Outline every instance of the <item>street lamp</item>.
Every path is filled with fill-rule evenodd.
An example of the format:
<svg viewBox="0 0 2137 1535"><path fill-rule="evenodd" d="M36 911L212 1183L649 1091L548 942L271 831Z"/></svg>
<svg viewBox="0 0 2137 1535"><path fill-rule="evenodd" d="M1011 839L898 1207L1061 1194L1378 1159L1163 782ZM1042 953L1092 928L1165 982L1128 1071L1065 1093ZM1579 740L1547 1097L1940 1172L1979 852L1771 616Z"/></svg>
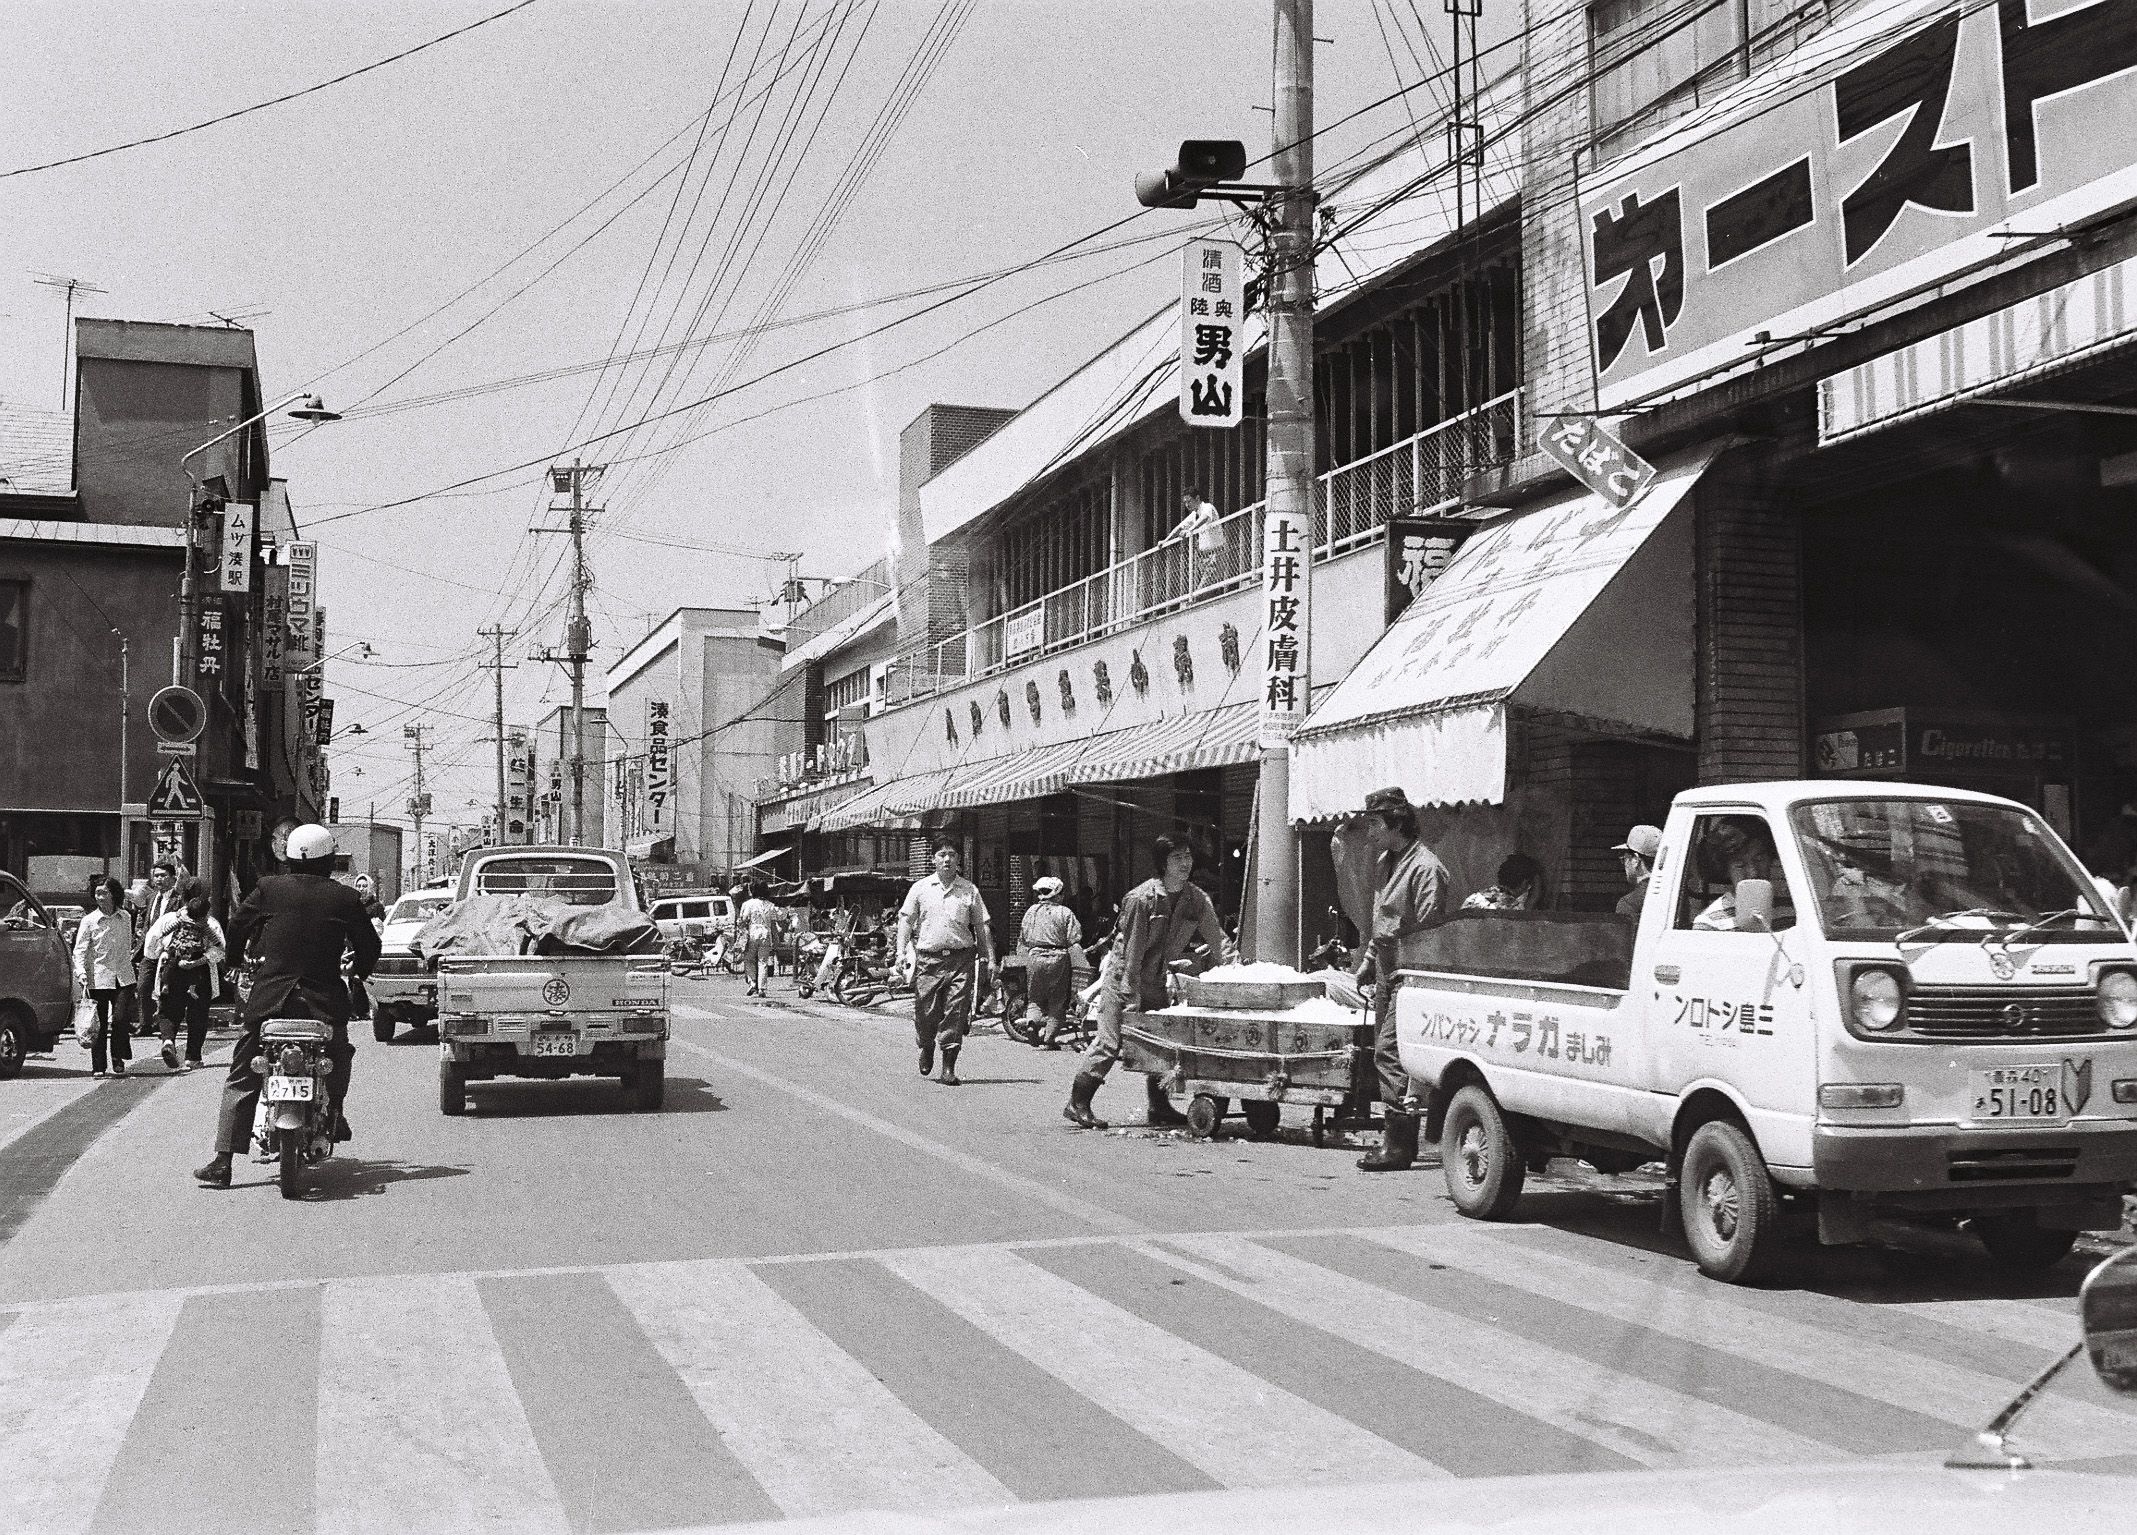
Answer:
<svg viewBox="0 0 2137 1535"><path fill-rule="evenodd" d="M201 482L193 476L190 464L194 458L274 414L285 406L294 406L287 413L293 418L322 424L341 419L339 414L328 409L317 394L300 389L184 453L178 463L188 479L190 489L186 525L186 542L181 591L181 674L173 681L190 682L197 662L198 628L198 600L196 562L196 530L204 503L199 493Z"/></svg>

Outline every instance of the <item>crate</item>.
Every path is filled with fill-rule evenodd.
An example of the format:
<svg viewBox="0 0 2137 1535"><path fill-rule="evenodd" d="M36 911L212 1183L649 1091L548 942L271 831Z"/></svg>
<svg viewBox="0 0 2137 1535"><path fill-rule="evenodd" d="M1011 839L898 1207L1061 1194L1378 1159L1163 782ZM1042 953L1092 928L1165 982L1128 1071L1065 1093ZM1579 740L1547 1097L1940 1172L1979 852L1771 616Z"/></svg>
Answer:
<svg viewBox="0 0 2137 1535"><path fill-rule="evenodd" d="M1180 978L1181 1001L1190 1007L1236 1011L1274 1011L1323 997L1326 989L1321 981L1304 977L1294 980L1224 980L1186 974Z"/></svg>

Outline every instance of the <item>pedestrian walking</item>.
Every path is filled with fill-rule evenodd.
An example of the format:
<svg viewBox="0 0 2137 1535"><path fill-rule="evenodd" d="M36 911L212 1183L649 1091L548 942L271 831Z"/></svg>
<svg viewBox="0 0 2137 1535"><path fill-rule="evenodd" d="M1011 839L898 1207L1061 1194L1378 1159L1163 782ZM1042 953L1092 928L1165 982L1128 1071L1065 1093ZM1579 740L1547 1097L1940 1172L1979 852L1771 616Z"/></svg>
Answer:
<svg viewBox="0 0 2137 1535"><path fill-rule="evenodd" d="M1153 839L1152 852L1160 873L1131 891L1119 908L1114 942L1101 974L1096 1005L1096 1031L1080 1062L1063 1115L1083 1128L1108 1128L1091 1109L1095 1094L1121 1056L1123 1016L1131 1006L1145 1012L1169 1006L1168 977L1198 940L1231 964L1239 957L1207 894L1191 880L1195 858L1192 846L1163 834ZM1147 1123L1155 1128L1185 1125L1186 1119L1173 1107L1158 1076L1146 1075Z"/></svg>
<svg viewBox="0 0 2137 1535"><path fill-rule="evenodd" d="M151 865L148 890L137 914L137 947L132 959L137 978L137 1028L144 1035L155 1032L157 1025L156 973L160 950L148 947L148 937L164 917L183 908L184 896L181 866L173 860L159 859Z"/></svg>
<svg viewBox="0 0 2137 1535"><path fill-rule="evenodd" d="M104 876L93 888L93 908L84 915L75 935L73 959L82 994L93 1002L96 1015L91 1045L92 1076L125 1075L131 1048L123 1000L136 982L133 955L137 946L133 913L123 904L123 891L116 880Z"/></svg>
<svg viewBox="0 0 2137 1535"><path fill-rule="evenodd" d="M1072 972L1084 936L1076 914L1059 901L1065 885L1059 878L1044 875L1031 886L1035 900L1026 910L1020 922L1019 949L1025 959L1028 1001L1045 1021L1038 1043L1048 1050L1058 1050L1058 1034L1065 1025L1073 989Z"/></svg>
<svg viewBox="0 0 2137 1535"><path fill-rule="evenodd" d="M992 982L994 957L989 915L978 889L961 875L961 851L947 840L938 842L932 853L934 873L914 883L903 901L897 918L896 949L915 990L914 1016L920 1074L931 1074L938 1049L942 1058L938 1081L949 1086L961 1085L955 1069L975 1000L975 970L983 967Z"/></svg>
<svg viewBox="0 0 2137 1535"><path fill-rule="evenodd" d="M778 909L760 894L752 891L742 903L736 916L744 935L743 972L747 983L746 995L762 997L766 994L765 982L770 966L774 941L780 918Z"/></svg>
<svg viewBox="0 0 2137 1535"><path fill-rule="evenodd" d="M225 957L227 946L223 928L209 912L207 896L197 891L189 897L183 909L166 914L148 936L147 945L158 953L157 999L160 1018L161 1058L170 1069L194 1070L200 1066L219 969ZM182 1020L185 1028L185 1051L181 1064L176 1035Z"/></svg>
<svg viewBox="0 0 2137 1535"><path fill-rule="evenodd" d="M1373 1172L1399 1170L1412 1166L1418 1153L1419 1114L1410 1079L1403 1069L1397 1046L1394 1002L1398 981L1400 939L1438 924L1449 911L1451 893L1446 868L1420 839L1416 810L1399 786L1367 795L1363 838L1383 873L1373 907L1372 932L1356 976L1362 983L1368 964L1373 972L1376 1035L1374 1057L1383 1109L1383 1146L1358 1161L1360 1169Z"/></svg>

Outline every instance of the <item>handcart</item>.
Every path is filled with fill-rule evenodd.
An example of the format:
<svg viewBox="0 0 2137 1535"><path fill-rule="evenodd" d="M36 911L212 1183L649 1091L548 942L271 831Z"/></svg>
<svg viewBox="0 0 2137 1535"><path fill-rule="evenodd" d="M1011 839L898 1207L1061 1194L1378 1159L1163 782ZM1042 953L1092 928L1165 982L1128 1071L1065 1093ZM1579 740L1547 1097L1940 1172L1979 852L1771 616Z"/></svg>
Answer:
<svg viewBox="0 0 2137 1535"><path fill-rule="evenodd" d="M1186 1095L1189 1133L1200 1140L1211 1137L1236 1102L1251 1134L1262 1139L1277 1133L1283 1104L1312 1105L1312 1144L1323 1145L1328 1127L1349 1130L1367 1128L1376 1094L1371 1014L1329 1004L1322 984L1308 979L1236 982L1186 977L1182 988L1187 1001L1158 1011L1125 1013L1122 1028L1122 1060L1126 1067L1160 1079L1168 1095Z"/></svg>

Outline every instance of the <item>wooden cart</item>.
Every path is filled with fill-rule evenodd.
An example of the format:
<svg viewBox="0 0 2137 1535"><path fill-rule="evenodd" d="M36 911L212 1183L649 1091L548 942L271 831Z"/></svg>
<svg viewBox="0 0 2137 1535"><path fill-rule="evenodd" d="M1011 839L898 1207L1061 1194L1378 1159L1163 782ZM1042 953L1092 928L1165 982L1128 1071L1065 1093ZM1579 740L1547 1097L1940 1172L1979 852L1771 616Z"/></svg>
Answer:
<svg viewBox="0 0 2137 1535"><path fill-rule="evenodd" d="M1330 1122L1340 1129L1364 1128L1377 1092L1372 1059L1374 1031L1370 1013L1358 1013L1354 1022L1301 1017L1280 998L1268 1006L1209 1005L1213 990L1205 986L1197 1000L1157 1011L1125 1013L1122 1027L1123 1062L1128 1068L1159 1078L1169 1094L1188 1096L1189 1133L1208 1139L1236 1101L1251 1133L1260 1138L1276 1133L1285 1103L1313 1106L1312 1141L1321 1146Z"/></svg>

